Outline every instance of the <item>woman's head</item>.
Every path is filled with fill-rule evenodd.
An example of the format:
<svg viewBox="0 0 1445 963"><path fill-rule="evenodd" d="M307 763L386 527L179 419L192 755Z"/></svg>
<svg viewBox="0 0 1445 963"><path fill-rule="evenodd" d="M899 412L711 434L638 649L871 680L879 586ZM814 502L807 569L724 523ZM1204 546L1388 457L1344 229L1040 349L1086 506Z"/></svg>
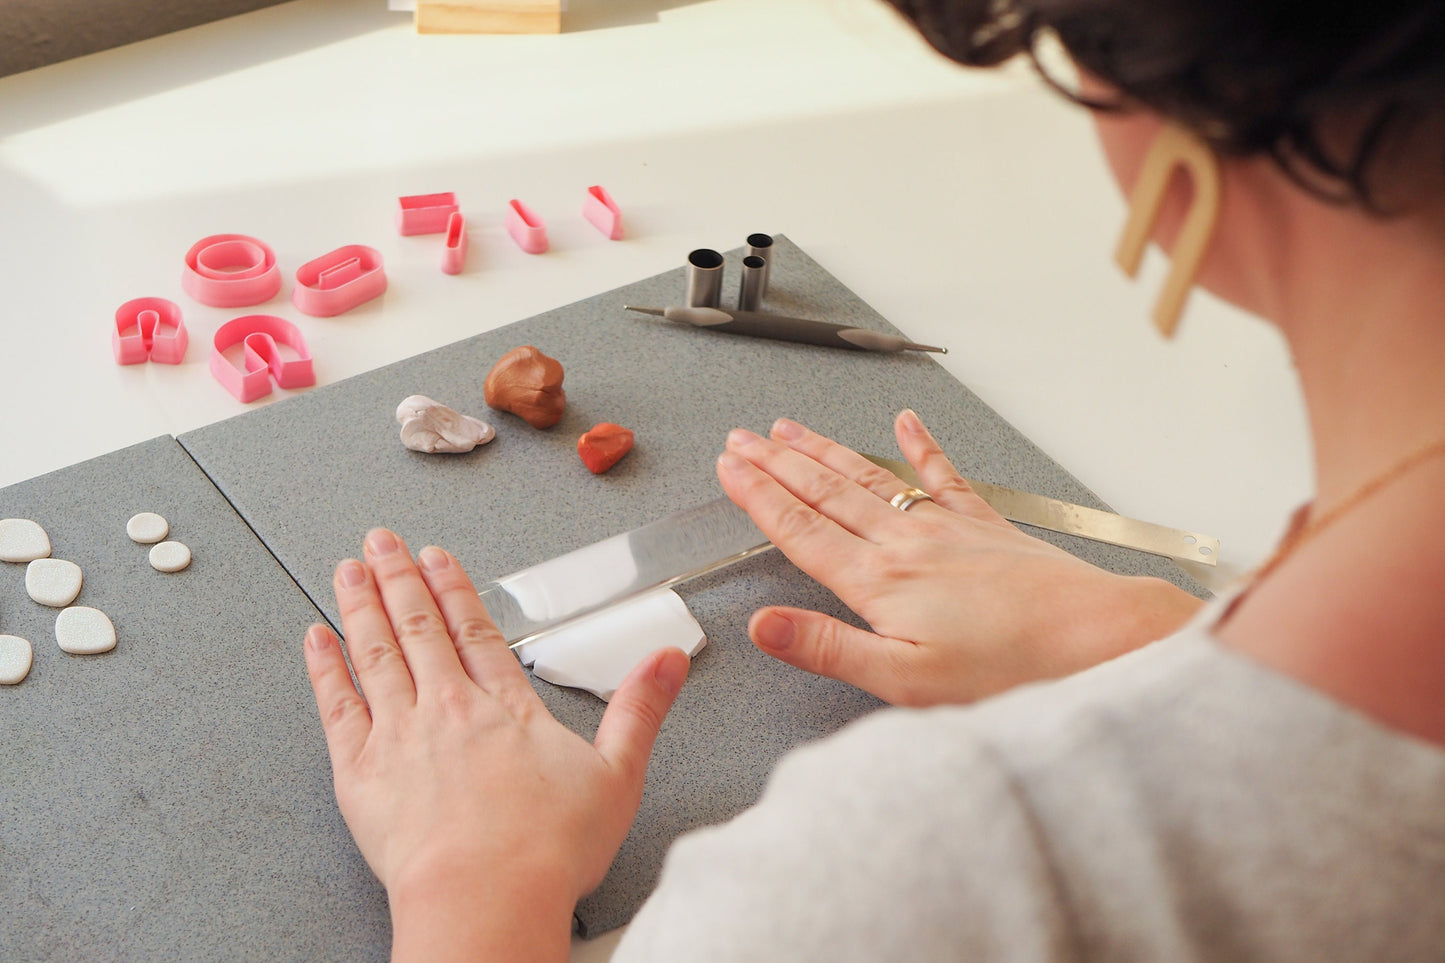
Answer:
<svg viewBox="0 0 1445 963"><path fill-rule="evenodd" d="M1434 0L1360 0L1322 5L1314 0L890 0L938 50L958 62L986 67L1020 54L1034 54L1047 39L1056 36L1075 63L1118 95L1104 99L1107 106L1142 106L1193 129L1224 155L1272 155L1291 176L1317 193L1384 209L1445 202L1445 2ZM1421 197L1422 185L1427 187L1439 197Z"/></svg>

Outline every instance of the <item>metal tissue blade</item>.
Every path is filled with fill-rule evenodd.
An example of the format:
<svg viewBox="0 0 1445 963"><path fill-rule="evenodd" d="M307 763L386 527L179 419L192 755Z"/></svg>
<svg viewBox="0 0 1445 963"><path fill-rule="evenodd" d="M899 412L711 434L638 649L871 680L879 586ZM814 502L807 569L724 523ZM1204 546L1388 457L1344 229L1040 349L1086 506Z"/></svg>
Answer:
<svg viewBox="0 0 1445 963"><path fill-rule="evenodd" d="M539 633L573 619L652 590L673 585L759 553L772 545L745 513L725 497L674 514L627 533L620 534L484 584L478 594L511 648Z"/></svg>

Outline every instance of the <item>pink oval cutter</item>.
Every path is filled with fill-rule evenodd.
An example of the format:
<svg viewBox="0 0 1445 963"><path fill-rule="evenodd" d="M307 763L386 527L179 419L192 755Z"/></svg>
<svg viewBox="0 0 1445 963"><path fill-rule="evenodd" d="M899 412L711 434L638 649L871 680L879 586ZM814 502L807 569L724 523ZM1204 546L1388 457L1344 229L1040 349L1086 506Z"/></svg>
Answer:
<svg viewBox="0 0 1445 963"><path fill-rule="evenodd" d="M274 251L263 242L250 236L235 234L220 234L204 238L193 245L187 253L182 278L182 289L200 303L218 307L234 307L254 305L267 301L279 291L282 282Z"/></svg>
<svg viewBox="0 0 1445 963"><path fill-rule="evenodd" d="M545 222L521 201L513 198L510 202L506 222L506 228L516 243L526 252L532 254L545 253L549 248L549 244Z"/></svg>
<svg viewBox="0 0 1445 963"><path fill-rule="evenodd" d="M622 218L620 208L602 185L594 185L588 188L587 196L582 209L583 216L603 234L611 240L620 240L623 236Z"/></svg>
<svg viewBox="0 0 1445 963"><path fill-rule="evenodd" d="M188 334L183 321L180 307L168 299L148 297L135 299L122 304L115 313L115 326L112 332L112 345L116 363L122 365L135 364L149 360L172 365L181 364L188 346Z"/></svg>
<svg viewBox="0 0 1445 963"><path fill-rule="evenodd" d="M326 317L338 315L380 295L386 290L387 281L380 252L366 245L347 245L312 260L298 268L292 299L297 308L308 315Z"/></svg>
<svg viewBox="0 0 1445 963"><path fill-rule="evenodd" d="M296 326L279 317L268 315L248 315L226 322L215 333L210 361L210 372L230 393L245 404L271 393L271 379L282 388L290 389L312 385L316 380L311 356L304 339ZM243 370L239 370L225 356L224 351L239 344L243 345ZM291 348L297 354L294 359L283 356L277 342Z"/></svg>

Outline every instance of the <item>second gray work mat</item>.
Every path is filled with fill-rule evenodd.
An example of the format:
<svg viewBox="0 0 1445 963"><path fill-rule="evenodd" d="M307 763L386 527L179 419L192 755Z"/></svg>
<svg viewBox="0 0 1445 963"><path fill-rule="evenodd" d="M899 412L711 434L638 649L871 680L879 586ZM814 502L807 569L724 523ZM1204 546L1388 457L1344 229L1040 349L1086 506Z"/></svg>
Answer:
<svg viewBox="0 0 1445 963"><path fill-rule="evenodd" d="M859 450L895 456L892 416L906 406L920 412L963 474L1095 507L1099 501L926 355L849 352L710 333L630 314L622 306L680 303L685 282L680 268L181 436L181 442L317 605L336 622L330 576L340 558L358 555L365 531L381 524L402 534L414 551L433 543L451 549L479 584L720 495L713 465L729 428L742 425L764 433L779 415L795 418ZM760 654L746 637L747 616L762 603L808 606L859 623L838 601L774 552L679 589L710 638L657 743L639 819L601 888L577 907L584 932L599 933L625 923L651 890L669 842L686 830L728 818L755 801L773 764L788 749L833 731L879 704L851 687L805 674ZM482 380L501 354L528 343L563 363L567 409L560 424L544 432L484 405ZM766 310L897 331L793 244L777 238ZM497 439L467 455L423 455L401 446L393 410L404 397L419 392L496 425ZM635 431L637 448L604 476L590 475L575 453L578 435L603 420ZM1171 563L1084 540L1050 536L1066 548L1113 571L1163 576L1198 592ZM590 738L605 706L589 695L533 681L549 707L568 726ZM724 291L734 290L739 265L734 251Z"/></svg>

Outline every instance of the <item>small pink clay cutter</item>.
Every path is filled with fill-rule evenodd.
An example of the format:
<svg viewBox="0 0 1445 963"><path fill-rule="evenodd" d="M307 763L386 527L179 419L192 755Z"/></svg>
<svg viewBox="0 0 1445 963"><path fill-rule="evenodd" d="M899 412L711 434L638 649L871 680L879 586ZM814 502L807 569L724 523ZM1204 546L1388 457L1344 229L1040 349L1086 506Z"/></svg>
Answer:
<svg viewBox="0 0 1445 963"><path fill-rule="evenodd" d="M509 204L509 210L505 221L508 232L522 250L531 254L540 254L546 252L549 248L545 222L521 201L513 198Z"/></svg>
<svg viewBox="0 0 1445 963"><path fill-rule="evenodd" d="M267 301L279 291L282 283L275 253L270 246L253 237L236 234L220 234L204 238L193 245L187 253L181 286L189 296L204 304L219 307L234 307L255 305Z"/></svg>
<svg viewBox="0 0 1445 963"><path fill-rule="evenodd" d="M370 246L348 244L298 267L292 301L302 313L319 317L330 317L341 314L382 294L388 287L381 254Z"/></svg>
<svg viewBox="0 0 1445 963"><path fill-rule="evenodd" d="M188 346L188 332L183 322L180 306L164 298L147 297L131 300L120 306L115 313L115 326L112 332L112 346L116 363L122 365L137 364L148 360L171 365L181 364Z"/></svg>
<svg viewBox="0 0 1445 963"><path fill-rule="evenodd" d="M448 219L441 270L447 274L456 275L461 273L465 263L468 246L468 238L464 216L459 212L453 212Z"/></svg>
<svg viewBox="0 0 1445 963"><path fill-rule="evenodd" d="M271 379L282 388L290 389L308 386L316 383L312 358L300 332L293 324L279 317L268 315L248 315L226 322L216 331L210 362L211 373L230 393L244 404L271 393ZM225 357L224 352L238 344L244 345L244 371L238 369ZM284 358L277 342L291 348L298 356L293 359Z"/></svg>
<svg viewBox="0 0 1445 963"><path fill-rule="evenodd" d="M582 211L583 216L603 234L611 240L619 240L624 236L620 209L608 192L601 185L594 185L588 188Z"/></svg>
<svg viewBox="0 0 1445 963"><path fill-rule="evenodd" d="M439 233L447 230L449 216L459 210L454 191L430 194L403 196L398 199L398 208L396 216L396 225L400 234L404 236Z"/></svg>

